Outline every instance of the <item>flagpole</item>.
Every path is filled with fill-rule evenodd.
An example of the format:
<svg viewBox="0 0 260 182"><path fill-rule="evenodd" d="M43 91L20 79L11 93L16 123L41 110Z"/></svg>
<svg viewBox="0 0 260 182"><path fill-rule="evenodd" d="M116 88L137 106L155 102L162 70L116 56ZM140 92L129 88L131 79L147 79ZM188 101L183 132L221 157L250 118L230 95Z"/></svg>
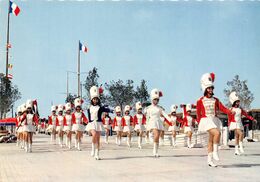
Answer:
<svg viewBox="0 0 260 182"><path fill-rule="evenodd" d="M9 31L10 17L10 0L7 1L9 1L8 6L8 14L7 29L7 37L6 52L6 76L8 79L8 66L9 62L8 64L9 60Z"/></svg>
<svg viewBox="0 0 260 182"><path fill-rule="evenodd" d="M77 71L78 79L78 97L80 97L80 42L79 40L78 47L79 45L78 50L78 73Z"/></svg>

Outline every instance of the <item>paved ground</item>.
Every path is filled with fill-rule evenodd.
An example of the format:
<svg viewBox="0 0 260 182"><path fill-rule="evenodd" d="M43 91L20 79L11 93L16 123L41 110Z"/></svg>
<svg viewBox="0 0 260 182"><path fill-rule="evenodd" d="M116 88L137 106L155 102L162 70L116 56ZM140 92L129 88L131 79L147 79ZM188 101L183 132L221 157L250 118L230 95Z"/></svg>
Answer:
<svg viewBox="0 0 260 182"><path fill-rule="evenodd" d="M49 136L43 135L36 135L32 153L26 153L22 150L16 147L15 144L0 144L0 182L14 181L25 182L34 181L88 181L92 180L97 181L160 181L248 181L260 181L260 142L249 143L245 143L246 154L243 156L233 156L233 149L220 151L221 160L218 168L211 168L206 165L206 148L198 148L188 149L181 147L175 149L169 146L164 146L160 147L160 153L161 157L158 159L151 157L152 149L151 145L145 144L144 149L140 150L136 148L136 143L132 148L128 149L125 145L117 146L111 141L109 145L103 144L101 154L103 160L97 161L90 157L90 138L85 136L81 151L62 149L57 145L49 145Z"/></svg>

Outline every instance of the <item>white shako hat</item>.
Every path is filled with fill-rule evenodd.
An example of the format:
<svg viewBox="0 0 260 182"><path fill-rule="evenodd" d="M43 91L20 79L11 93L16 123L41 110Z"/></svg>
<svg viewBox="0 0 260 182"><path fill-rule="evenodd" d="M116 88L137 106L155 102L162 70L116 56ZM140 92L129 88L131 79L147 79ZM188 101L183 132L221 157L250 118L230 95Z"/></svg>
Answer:
<svg viewBox="0 0 260 182"><path fill-rule="evenodd" d="M91 100L96 97L98 98L101 96L99 95L103 93L103 90L100 86L99 88L96 86L92 86L90 89L90 96Z"/></svg>
<svg viewBox="0 0 260 182"><path fill-rule="evenodd" d="M64 110L64 106L61 104L59 104L58 107L58 112L63 111Z"/></svg>
<svg viewBox="0 0 260 182"><path fill-rule="evenodd" d="M205 90L209 87L210 87L214 86L215 74L213 73L206 73L204 74L203 74L200 81L201 81L201 87L203 92L205 92Z"/></svg>
<svg viewBox="0 0 260 182"><path fill-rule="evenodd" d="M142 109L142 104L139 100L137 103L136 101L135 107L136 105L136 110Z"/></svg>
<svg viewBox="0 0 260 182"><path fill-rule="evenodd" d="M71 103L66 103L65 106L65 111L71 110L72 108L72 107Z"/></svg>
<svg viewBox="0 0 260 182"><path fill-rule="evenodd" d="M124 112L129 111L129 113L132 108L128 105L126 105L124 109Z"/></svg>
<svg viewBox="0 0 260 182"><path fill-rule="evenodd" d="M26 110L26 103L25 103L21 105L21 112L25 112Z"/></svg>
<svg viewBox="0 0 260 182"><path fill-rule="evenodd" d="M172 105L170 109L171 111L172 112L176 112L178 107L177 105Z"/></svg>
<svg viewBox="0 0 260 182"><path fill-rule="evenodd" d="M57 110L57 106L53 106L55 105L51 106L51 112L56 111Z"/></svg>
<svg viewBox="0 0 260 182"><path fill-rule="evenodd" d="M116 113L121 112L121 107L120 106L116 106L115 109L115 111Z"/></svg>
<svg viewBox="0 0 260 182"><path fill-rule="evenodd" d="M29 98L26 102L26 110L28 108L32 108L33 104L32 100L30 99Z"/></svg>
<svg viewBox="0 0 260 182"><path fill-rule="evenodd" d="M150 96L151 98L151 100L158 99L163 96L162 92L157 89L153 89L151 92Z"/></svg>
<svg viewBox="0 0 260 182"><path fill-rule="evenodd" d="M76 98L74 101L75 108L79 106L81 107L83 102L83 100L79 98Z"/></svg>
<svg viewBox="0 0 260 182"><path fill-rule="evenodd" d="M191 104L187 104L186 107L186 111L191 111L192 109L192 105Z"/></svg>
<svg viewBox="0 0 260 182"><path fill-rule="evenodd" d="M233 105L234 103L235 102L239 100L240 100L236 92L234 91L230 93L229 98L230 103Z"/></svg>

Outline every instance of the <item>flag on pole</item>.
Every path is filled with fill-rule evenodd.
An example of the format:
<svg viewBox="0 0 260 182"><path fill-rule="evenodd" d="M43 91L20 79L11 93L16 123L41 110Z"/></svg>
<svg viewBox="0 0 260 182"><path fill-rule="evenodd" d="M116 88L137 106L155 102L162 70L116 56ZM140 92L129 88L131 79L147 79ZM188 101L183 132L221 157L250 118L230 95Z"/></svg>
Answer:
<svg viewBox="0 0 260 182"><path fill-rule="evenodd" d="M8 74L7 78L8 77L10 79L14 78L13 77L13 75L12 74Z"/></svg>
<svg viewBox="0 0 260 182"><path fill-rule="evenodd" d="M89 51L88 50L88 48L80 42L79 43L79 50L85 52Z"/></svg>
<svg viewBox="0 0 260 182"><path fill-rule="evenodd" d="M13 68L13 65L12 64L8 64L8 68L11 69Z"/></svg>
<svg viewBox="0 0 260 182"><path fill-rule="evenodd" d="M10 2L9 13L12 13L16 16L18 16L19 12L20 14L20 9L16 4L11 1Z"/></svg>

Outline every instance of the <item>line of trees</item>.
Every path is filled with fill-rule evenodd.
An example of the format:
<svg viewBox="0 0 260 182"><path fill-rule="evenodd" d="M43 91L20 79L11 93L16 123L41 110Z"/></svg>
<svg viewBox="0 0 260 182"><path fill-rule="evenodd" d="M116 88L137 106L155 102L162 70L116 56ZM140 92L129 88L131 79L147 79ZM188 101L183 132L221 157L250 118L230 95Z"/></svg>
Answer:
<svg viewBox="0 0 260 182"><path fill-rule="evenodd" d="M1 119L6 117L6 113L10 112L11 110L14 106L15 102L21 98L21 94L19 91L17 86L12 83L10 79L7 78L4 74L0 74L0 119Z"/></svg>

